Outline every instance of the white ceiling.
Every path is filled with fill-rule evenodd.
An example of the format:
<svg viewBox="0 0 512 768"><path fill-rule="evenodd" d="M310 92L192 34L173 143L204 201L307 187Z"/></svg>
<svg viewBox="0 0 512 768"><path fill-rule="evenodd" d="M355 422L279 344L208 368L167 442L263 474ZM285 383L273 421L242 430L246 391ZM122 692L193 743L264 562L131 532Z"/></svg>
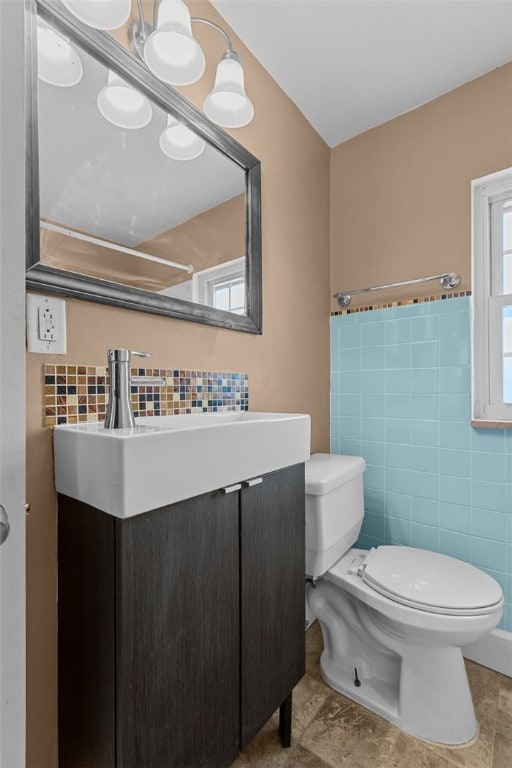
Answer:
<svg viewBox="0 0 512 768"><path fill-rule="evenodd" d="M329 145L333 146L433 99L512 60L512 0L211 0L215 7Z"/></svg>

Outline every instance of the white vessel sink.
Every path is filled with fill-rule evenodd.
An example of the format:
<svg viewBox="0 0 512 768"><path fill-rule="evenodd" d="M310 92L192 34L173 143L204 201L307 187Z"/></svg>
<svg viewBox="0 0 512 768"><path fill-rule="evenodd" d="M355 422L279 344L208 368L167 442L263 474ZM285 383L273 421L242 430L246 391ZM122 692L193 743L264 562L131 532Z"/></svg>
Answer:
<svg viewBox="0 0 512 768"><path fill-rule="evenodd" d="M310 454L310 416L302 414L231 412L139 418L134 429L105 429L100 422L59 425L54 431L55 477L57 491L120 518L127 518L175 502L237 483L308 459Z"/></svg>

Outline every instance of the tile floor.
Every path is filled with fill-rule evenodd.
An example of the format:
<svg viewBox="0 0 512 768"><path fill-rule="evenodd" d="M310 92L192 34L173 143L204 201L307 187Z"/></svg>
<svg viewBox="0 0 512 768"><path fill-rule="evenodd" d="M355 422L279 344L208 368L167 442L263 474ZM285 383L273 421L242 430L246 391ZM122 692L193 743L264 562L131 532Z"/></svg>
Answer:
<svg viewBox="0 0 512 768"><path fill-rule="evenodd" d="M318 662L322 647L322 637L317 621L307 632L306 675L294 691L293 732L292 747L286 750L281 747L278 735L278 717L277 712L234 764L234 768L384 768L512 768L512 679L471 662L467 662L468 676L481 729L477 741L470 746L462 748L448 748L425 744L403 733L383 719L329 688L322 680L319 673Z"/></svg>

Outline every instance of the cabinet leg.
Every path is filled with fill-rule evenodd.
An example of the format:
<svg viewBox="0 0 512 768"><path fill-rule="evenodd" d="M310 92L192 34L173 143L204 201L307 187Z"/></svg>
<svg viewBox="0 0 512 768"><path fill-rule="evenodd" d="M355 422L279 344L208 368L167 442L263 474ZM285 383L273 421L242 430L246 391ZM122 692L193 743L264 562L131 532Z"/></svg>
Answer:
<svg viewBox="0 0 512 768"><path fill-rule="evenodd" d="M292 694L291 691L289 695L280 706L279 715L279 729L282 746L288 749L291 745L292 714Z"/></svg>

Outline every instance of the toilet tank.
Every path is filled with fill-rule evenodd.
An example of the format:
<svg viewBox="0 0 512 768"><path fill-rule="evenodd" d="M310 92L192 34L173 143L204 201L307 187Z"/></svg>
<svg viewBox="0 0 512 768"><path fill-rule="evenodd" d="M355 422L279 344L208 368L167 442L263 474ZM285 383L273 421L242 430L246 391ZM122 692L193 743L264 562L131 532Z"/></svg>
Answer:
<svg viewBox="0 0 512 768"><path fill-rule="evenodd" d="M313 454L306 463L306 574L315 578L325 573L357 540L362 524L364 512L363 487L363 476L366 466L363 457L331 454Z"/></svg>

